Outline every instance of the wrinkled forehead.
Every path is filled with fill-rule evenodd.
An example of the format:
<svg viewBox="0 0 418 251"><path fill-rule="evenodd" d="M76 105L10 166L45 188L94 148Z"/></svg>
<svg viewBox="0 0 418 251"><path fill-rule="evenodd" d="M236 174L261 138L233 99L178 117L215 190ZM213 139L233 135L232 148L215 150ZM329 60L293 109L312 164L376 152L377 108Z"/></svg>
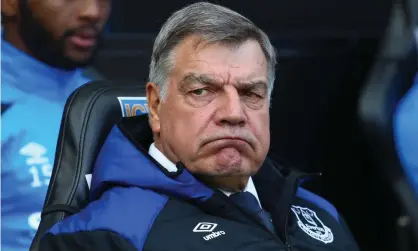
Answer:
<svg viewBox="0 0 418 251"><path fill-rule="evenodd" d="M250 75L243 77L238 76L232 78L230 74L225 76L221 75L217 75L205 74L206 73L201 74L195 73L192 71L184 75L180 81L180 86L186 87L191 85L198 84L208 85L217 87L221 87L225 85L232 85L240 89L257 89L267 91L268 87L267 80L263 77L259 77L256 75Z"/></svg>
<svg viewBox="0 0 418 251"><path fill-rule="evenodd" d="M190 37L181 42L174 51L174 67L173 72L182 79L186 77L193 78L200 76L200 81L204 78L209 82L220 82L225 84L229 83L252 82L267 82L268 72L266 58L258 42L254 40L248 40L242 43L236 45L228 43L213 43L209 44L204 42L199 42L198 38Z"/></svg>

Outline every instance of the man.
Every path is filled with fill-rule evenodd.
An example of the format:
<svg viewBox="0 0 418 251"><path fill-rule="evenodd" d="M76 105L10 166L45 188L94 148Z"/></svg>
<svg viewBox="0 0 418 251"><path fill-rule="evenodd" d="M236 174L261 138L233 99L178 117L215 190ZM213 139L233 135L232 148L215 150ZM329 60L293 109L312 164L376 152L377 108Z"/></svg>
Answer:
<svg viewBox="0 0 418 251"><path fill-rule="evenodd" d="M79 213L66 218L55 225L41 238L40 251L97 250L108 251L161 250L351 250L358 250L343 220L332 205L323 199L299 187L299 183L305 176L297 172L282 169L267 157L270 142L269 125L269 103L275 76L276 55L274 49L266 35L246 18L228 9L208 3L196 3L174 13L165 23L155 41L150 68L150 81L146 86L149 115L125 118L114 128L103 146L95 164L91 186L91 203Z"/></svg>
<svg viewBox="0 0 418 251"><path fill-rule="evenodd" d="M81 69L89 63L96 51L100 36L109 15L110 7L110 0L94 0L78 1L56 0L2 0L2 40L1 63L2 71L1 78L2 84L1 105L2 127L2 157L1 162L2 196L1 225L2 237L1 250L8 251L28 250L37 229L44 200L51 175L57 138L64 105L70 93L79 86L89 81Z"/></svg>

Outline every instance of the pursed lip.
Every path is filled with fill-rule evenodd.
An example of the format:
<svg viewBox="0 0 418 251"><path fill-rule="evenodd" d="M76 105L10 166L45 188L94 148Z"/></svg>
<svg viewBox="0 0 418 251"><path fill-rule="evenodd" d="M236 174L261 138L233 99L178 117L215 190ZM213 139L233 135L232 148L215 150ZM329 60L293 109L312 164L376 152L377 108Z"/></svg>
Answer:
<svg viewBox="0 0 418 251"><path fill-rule="evenodd" d="M207 140L203 143L203 145L212 144L218 144L221 148L221 146L226 147L230 146L237 147L241 148L243 143L248 145L253 148L253 144L252 143L249 139L241 137L233 136L221 136L223 137L219 137L211 138Z"/></svg>

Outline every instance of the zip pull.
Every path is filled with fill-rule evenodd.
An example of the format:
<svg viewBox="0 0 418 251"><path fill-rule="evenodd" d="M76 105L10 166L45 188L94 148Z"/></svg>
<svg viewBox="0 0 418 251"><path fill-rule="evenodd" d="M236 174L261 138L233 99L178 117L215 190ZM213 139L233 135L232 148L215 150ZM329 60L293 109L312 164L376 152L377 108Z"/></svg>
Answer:
<svg viewBox="0 0 418 251"><path fill-rule="evenodd" d="M291 245L286 242L285 244L287 251L292 251L292 249Z"/></svg>

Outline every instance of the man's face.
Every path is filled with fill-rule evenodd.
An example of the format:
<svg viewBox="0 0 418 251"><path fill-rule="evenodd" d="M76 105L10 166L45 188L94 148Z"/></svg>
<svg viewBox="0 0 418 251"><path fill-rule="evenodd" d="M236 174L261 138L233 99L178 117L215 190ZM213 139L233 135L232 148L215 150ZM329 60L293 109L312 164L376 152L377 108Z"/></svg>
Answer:
<svg viewBox="0 0 418 251"><path fill-rule="evenodd" d="M270 143L267 62L259 44L255 41L250 40L237 47L219 44L194 46L198 38L192 37L185 39L175 50L175 65L170 75L168 90L166 100L157 100L154 94L158 93L154 84L147 85L148 99L151 107L150 114L151 124L154 132L156 144L171 161L182 161L189 171L218 187L230 190L239 189L246 185L248 177L256 173L267 155Z"/></svg>
<svg viewBox="0 0 418 251"><path fill-rule="evenodd" d="M83 67L89 63L97 47L101 33L109 16L111 5L111 0L20 0L19 11L20 11L19 26L19 32L25 44L33 55L40 60L57 67L71 69L77 67Z"/></svg>

